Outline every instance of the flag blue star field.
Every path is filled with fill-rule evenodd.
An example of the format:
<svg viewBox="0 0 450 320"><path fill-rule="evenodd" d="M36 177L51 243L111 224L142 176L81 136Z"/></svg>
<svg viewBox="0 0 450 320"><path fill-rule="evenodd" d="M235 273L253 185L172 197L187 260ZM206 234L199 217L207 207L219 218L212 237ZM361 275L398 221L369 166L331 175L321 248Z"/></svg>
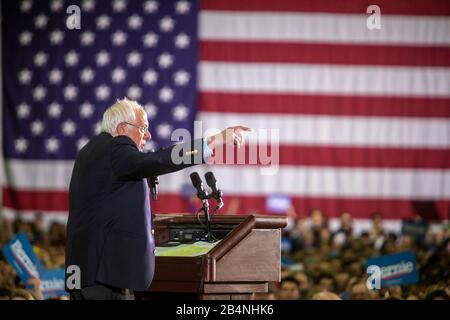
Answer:
<svg viewBox="0 0 450 320"><path fill-rule="evenodd" d="M126 97L139 101L148 113L152 137L145 149L157 149L171 144L171 132L179 127L194 131L194 119L202 121L203 130L239 124L252 127L258 136L243 149L248 153L257 141L268 141L273 163L264 162L260 154L256 164L195 166L200 173L212 169L224 194L225 211L243 213L267 213L266 196L281 195L291 200L298 215L305 215L313 208L318 208L331 218L348 211L354 218L369 218L375 211L390 219L410 218L418 214L431 218L448 219L450 210L450 2L446 0L377 0L381 12L380 28L368 28L368 18L377 11L366 11L373 1L282 0L278 1L244 0L155 1L120 0L42 1L2 1L2 124L4 169L2 174L3 206L7 211L35 212L40 211L66 216L67 210L67 190L76 153L99 129L102 114L116 99ZM157 212L180 212L188 210L180 191L189 179L189 169L160 177L160 197L152 206ZM80 6L81 29L71 31L66 27L67 7L73 4ZM269 165L276 167L275 174L263 175L260 169ZM278 130L278 139L262 136L271 130Z"/></svg>
<svg viewBox="0 0 450 320"><path fill-rule="evenodd" d="M98 131L102 112L118 98L126 97L144 103L151 122L158 123L153 129L154 135L151 147L168 145L173 127L191 127L195 116L196 96L196 62L197 56L196 33L196 4L186 2L176 6L170 1L155 2L123 1L92 1L81 2L81 30L68 30L65 25L65 7L61 1L50 2L44 1L27 2L5 1L4 6L4 74L9 76L5 78L4 112L5 138L5 157L20 159L74 159L79 148Z"/></svg>
<svg viewBox="0 0 450 320"><path fill-rule="evenodd" d="M102 114L116 99L126 97L138 101L145 106L151 127L152 139L146 146L148 150L170 145L170 136L174 128L185 128L191 130L196 113L197 3L184 1L97 1L79 1L81 12L81 30L69 30L66 25L66 7L72 3L60 1L2 1L2 35L4 88L3 97L3 115L4 155L7 160L7 174L9 183L18 187L24 182L17 166L26 166L25 174L35 176L42 165L49 164L48 191L65 185L70 164L67 160L73 160L78 150L94 135L99 133ZM31 197L19 199L10 204L23 209L40 209L39 193L31 196L37 186L29 183L22 188ZM61 203L59 209L64 209L65 205Z"/></svg>

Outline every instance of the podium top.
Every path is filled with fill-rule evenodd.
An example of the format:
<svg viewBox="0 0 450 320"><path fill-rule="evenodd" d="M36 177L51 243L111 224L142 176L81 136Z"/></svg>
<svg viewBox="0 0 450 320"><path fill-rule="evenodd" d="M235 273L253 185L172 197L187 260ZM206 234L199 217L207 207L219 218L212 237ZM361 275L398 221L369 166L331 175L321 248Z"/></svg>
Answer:
<svg viewBox="0 0 450 320"><path fill-rule="evenodd" d="M253 215L244 215L240 216L232 215L216 215L212 217L211 222L213 224L226 224L237 225L247 220L250 218L253 228L260 229L277 229L286 227L287 223L287 217L260 215ZM167 226L177 224L194 224L198 223L198 219L196 215L190 214L160 214L155 216L154 225L157 227ZM201 214L199 219L202 219Z"/></svg>

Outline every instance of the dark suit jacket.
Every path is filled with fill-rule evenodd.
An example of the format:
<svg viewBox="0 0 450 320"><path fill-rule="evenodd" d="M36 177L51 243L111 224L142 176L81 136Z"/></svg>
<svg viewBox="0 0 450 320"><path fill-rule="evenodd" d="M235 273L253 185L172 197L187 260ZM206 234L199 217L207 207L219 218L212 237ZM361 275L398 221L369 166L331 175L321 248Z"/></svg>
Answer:
<svg viewBox="0 0 450 320"><path fill-rule="evenodd" d="M149 153L141 153L134 142L126 136L113 137L109 134L103 133L94 138L84 147L80 151L76 159L69 188L69 216L67 225L66 268L71 265L79 265L81 272L81 287L89 286L99 282L116 287L143 291L149 287L153 277L155 264L149 189L145 178L170 173L191 166L194 160L198 163L203 161L202 140L196 140L175 146L183 159L183 164L174 164L171 159L172 147Z"/></svg>

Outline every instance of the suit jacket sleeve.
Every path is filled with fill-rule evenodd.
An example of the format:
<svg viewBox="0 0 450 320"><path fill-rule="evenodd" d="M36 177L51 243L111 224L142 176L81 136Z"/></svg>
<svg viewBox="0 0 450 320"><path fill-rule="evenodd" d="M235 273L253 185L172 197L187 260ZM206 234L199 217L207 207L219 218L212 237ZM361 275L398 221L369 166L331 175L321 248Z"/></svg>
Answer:
<svg viewBox="0 0 450 320"><path fill-rule="evenodd" d="M153 152L146 153L140 152L134 142L129 138L125 136L119 136L114 138L114 142L111 151L111 162L113 171L120 179L129 180L135 180L164 174L177 171L194 165L204 163L203 156L203 139L194 140L184 143L177 144L173 146Z"/></svg>

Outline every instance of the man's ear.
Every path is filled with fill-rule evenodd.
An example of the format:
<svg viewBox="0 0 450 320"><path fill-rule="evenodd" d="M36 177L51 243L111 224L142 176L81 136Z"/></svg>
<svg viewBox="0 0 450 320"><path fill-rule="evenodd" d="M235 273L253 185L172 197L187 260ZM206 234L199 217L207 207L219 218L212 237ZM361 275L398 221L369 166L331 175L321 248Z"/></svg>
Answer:
<svg viewBox="0 0 450 320"><path fill-rule="evenodd" d="M123 135L125 133L125 129L123 125L119 124L116 128L116 134L119 135Z"/></svg>

